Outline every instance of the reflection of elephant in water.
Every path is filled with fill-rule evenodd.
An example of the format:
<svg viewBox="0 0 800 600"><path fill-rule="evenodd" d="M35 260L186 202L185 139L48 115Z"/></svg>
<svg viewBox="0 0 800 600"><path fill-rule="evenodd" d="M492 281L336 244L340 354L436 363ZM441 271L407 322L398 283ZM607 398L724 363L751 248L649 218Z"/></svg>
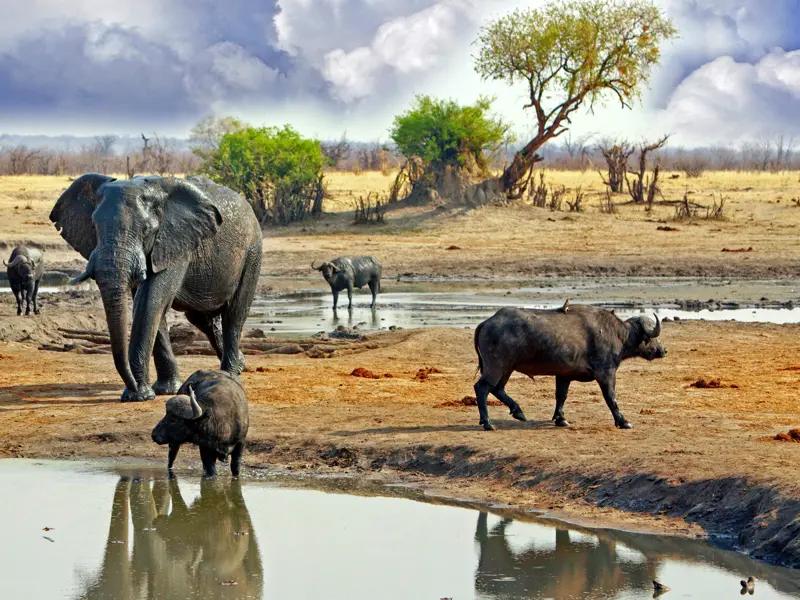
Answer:
<svg viewBox="0 0 800 600"><path fill-rule="evenodd" d="M549 597L559 599L591 597L606 597L622 589L648 590L652 592L657 563L649 558L642 564L619 563L616 559L614 542L601 538L597 545L571 542L569 530L557 528L554 533L556 545L555 549L538 550L532 547L516 555L508 545L505 532L512 519L504 519L489 532L486 512L480 512L475 537L480 547L480 557L475 578L475 590L490 597L516 598Z"/></svg>
<svg viewBox="0 0 800 600"><path fill-rule="evenodd" d="M239 349L241 331L250 308L260 271L262 239L259 224L247 202L233 191L202 177L175 178L140 177L124 181L101 175L89 174L76 179L58 200L49 216L65 240L88 260L86 271L76 281L94 278L102 295L115 365L126 386L122 400L149 400L157 394L175 394L182 383L170 345L165 315L170 307L185 313L188 320L207 336L221 361L221 369L237 375L244 369L244 358ZM158 379L151 389L148 370L152 352ZM127 321L130 296L135 289L132 329Z"/></svg>
<svg viewBox="0 0 800 600"><path fill-rule="evenodd" d="M116 486L108 540L99 574L78 597L82 600L112 600L192 598L261 599L263 587L263 569L250 517L244 501L239 480L202 480L199 498L190 506L185 505L176 479L154 481L152 489L148 480L122 477ZM129 514L133 525L133 536L129 531ZM129 557L131 537L133 544L132 553ZM222 585L236 581L236 586ZM171 499L172 511L168 512Z"/></svg>

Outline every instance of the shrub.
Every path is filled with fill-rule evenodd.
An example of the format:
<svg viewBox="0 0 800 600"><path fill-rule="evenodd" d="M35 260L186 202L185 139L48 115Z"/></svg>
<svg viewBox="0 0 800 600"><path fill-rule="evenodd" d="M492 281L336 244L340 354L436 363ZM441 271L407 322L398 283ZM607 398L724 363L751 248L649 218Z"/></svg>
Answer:
<svg viewBox="0 0 800 600"><path fill-rule="evenodd" d="M437 99L424 95L418 95L409 110L395 118L390 134L400 153L407 158L418 158L435 171L440 171L449 166L472 170L475 166L481 173L487 170L487 155L498 151L507 138L508 127L500 120L489 115L492 100L483 96L471 105L460 105L454 101Z"/></svg>
<svg viewBox="0 0 800 600"><path fill-rule="evenodd" d="M201 171L215 181L238 191L248 199L262 224L266 222L278 225L301 220L307 216L321 214L325 191L323 183L323 167L328 163L319 141L301 137L297 131L287 125L282 128L272 127L256 128L248 127L226 133L221 138L218 147L208 152Z"/></svg>

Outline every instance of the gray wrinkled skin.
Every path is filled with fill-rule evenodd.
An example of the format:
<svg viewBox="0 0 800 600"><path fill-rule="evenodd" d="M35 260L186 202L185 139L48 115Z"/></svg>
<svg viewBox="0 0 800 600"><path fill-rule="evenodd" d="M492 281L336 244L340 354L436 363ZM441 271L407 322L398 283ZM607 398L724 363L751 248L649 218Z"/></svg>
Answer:
<svg viewBox="0 0 800 600"><path fill-rule="evenodd" d="M495 429L488 419L487 398L490 392L506 405L515 419L526 421L522 408L503 390L510 376L515 370L530 377L547 375L556 377L556 406L553 418L557 426L568 426L563 410L570 383L574 381L598 383L617 427L628 429L632 427L619 410L616 400L616 371L623 360L636 357L652 360L665 357L667 351L657 339L662 327L656 318L655 328L640 316L623 321L607 310L590 306L572 305L568 309L542 310L502 309L476 327L474 339L481 375L475 386L481 425L487 430Z"/></svg>
<svg viewBox="0 0 800 600"><path fill-rule="evenodd" d="M40 313L37 301L39 287L44 271L44 262L41 250L21 245L13 249L8 262L3 261L7 268L7 275L9 283L17 303L17 315L21 315L23 301L26 305L25 315L31 314L31 304L33 304L33 310L36 315Z"/></svg>
<svg viewBox="0 0 800 600"><path fill-rule="evenodd" d="M169 340L164 312L170 307L185 313L188 320L208 337L225 371L238 375L244 369L244 357L239 350L241 331L253 299L260 270L262 237L258 221L246 201L238 194L203 177L167 178L152 176L120 181L103 175L89 174L76 179L58 200L49 217L65 240L88 260L86 270L75 282L93 278L100 289L106 314L115 365L126 386L122 401L149 400L157 394L175 394L181 380ZM150 387L149 364L152 352L157 372L157 381ZM128 322L128 305L134 293L132 328Z"/></svg>
<svg viewBox="0 0 800 600"><path fill-rule="evenodd" d="M335 311L338 303L338 295L340 291L347 290L348 296L348 310L352 310L352 293L354 288L361 288L365 285L369 286L372 296L371 308L376 308L376 297L380 290L380 283L382 267L378 260L370 256L360 257L341 257L317 266L312 263L312 268L321 272L326 281L330 285L333 297L333 307Z"/></svg>
<svg viewBox="0 0 800 600"><path fill-rule="evenodd" d="M191 375L178 390L178 396L169 400L167 406L167 413L155 427L151 435L153 441L160 445L169 444L168 467L171 471L181 445L187 442L199 446L205 476L210 477L216 475L216 460L226 460L230 456L231 473L238 477L241 458L249 426L249 415L247 398L240 382L227 372L200 370ZM175 399L180 404L189 397L191 387L201 411L199 415L169 409Z"/></svg>

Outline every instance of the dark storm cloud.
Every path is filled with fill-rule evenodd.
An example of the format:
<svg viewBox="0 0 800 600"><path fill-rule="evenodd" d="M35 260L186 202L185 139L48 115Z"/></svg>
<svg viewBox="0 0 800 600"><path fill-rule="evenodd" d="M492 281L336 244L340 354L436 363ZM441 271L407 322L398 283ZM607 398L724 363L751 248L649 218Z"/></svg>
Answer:
<svg viewBox="0 0 800 600"><path fill-rule="evenodd" d="M166 2L151 23L130 24L74 18L66 23L44 18L0 49L0 129L23 120L94 123L101 127L161 127L179 123L184 126L201 116L219 109L268 104L296 95L325 95L326 85L320 74L277 46L275 18L279 11L276 1L232 0L223 3L212 0L177 0Z"/></svg>

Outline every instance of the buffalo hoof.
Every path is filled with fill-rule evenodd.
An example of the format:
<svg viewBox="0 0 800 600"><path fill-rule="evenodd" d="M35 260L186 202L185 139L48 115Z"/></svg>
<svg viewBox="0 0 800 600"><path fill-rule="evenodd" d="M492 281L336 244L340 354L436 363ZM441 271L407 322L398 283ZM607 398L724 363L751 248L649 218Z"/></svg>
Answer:
<svg viewBox="0 0 800 600"><path fill-rule="evenodd" d="M173 395L177 393L182 383L179 379L175 378L163 380L157 380L153 385L153 390L156 395Z"/></svg>
<svg viewBox="0 0 800 600"><path fill-rule="evenodd" d="M626 420L623 420L623 421L616 423L616 427L622 429L633 429L633 427L631 423Z"/></svg>
<svg viewBox="0 0 800 600"><path fill-rule="evenodd" d="M525 422L527 420L522 410L521 409L517 409L517 410L511 413L511 415L514 419Z"/></svg>
<svg viewBox="0 0 800 600"><path fill-rule="evenodd" d="M122 393L121 400L123 402L141 402L155 399L156 395L153 390L149 385L140 387L139 391L133 392L127 389Z"/></svg>
<svg viewBox="0 0 800 600"><path fill-rule="evenodd" d="M570 425L568 421L562 416L559 416L554 419L555 421L555 425L558 427L569 427Z"/></svg>
<svg viewBox="0 0 800 600"><path fill-rule="evenodd" d="M497 429L488 421L486 421L481 423L481 426L482 424L484 430L489 431L493 431Z"/></svg>
<svg viewBox="0 0 800 600"><path fill-rule="evenodd" d="M34 314L37 315L41 314L41 313L40 309L36 309L35 311L34 309Z"/></svg>

